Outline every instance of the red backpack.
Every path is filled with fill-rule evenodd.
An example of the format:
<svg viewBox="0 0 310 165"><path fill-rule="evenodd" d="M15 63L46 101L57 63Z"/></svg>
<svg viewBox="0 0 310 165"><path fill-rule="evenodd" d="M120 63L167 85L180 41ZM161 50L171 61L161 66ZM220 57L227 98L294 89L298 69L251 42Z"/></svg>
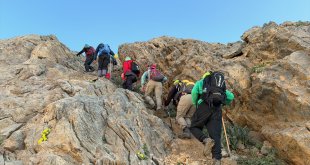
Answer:
<svg viewBox="0 0 310 165"><path fill-rule="evenodd" d="M88 48L85 52L86 56L90 56L94 54L95 54L95 49L92 47Z"/></svg>
<svg viewBox="0 0 310 165"><path fill-rule="evenodd" d="M150 72L150 79L151 79L157 82L162 82L164 78L164 76L159 70L155 69L151 69Z"/></svg>

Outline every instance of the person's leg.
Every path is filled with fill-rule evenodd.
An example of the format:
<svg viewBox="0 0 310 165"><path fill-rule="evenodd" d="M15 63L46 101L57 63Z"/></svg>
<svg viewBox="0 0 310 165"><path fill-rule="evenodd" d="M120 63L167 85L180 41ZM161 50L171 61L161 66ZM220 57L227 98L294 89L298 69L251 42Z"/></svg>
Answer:
<svg viewBox="0 0 310 165"><path fill-rule="evenodd" d="M186 116L187 112L190 108L192 104L191 101L191 95L184 95L183 97L182 95L178 104L177 109L176 119L181 128L184 129L186 126L187 128L187 123L184 117Z"/></svg>
<svg viewBox="0 0 310 165"><path fill-rule="evenodd" d="M106 75L108 71L109 57L108 58L105 54L104 56L103 65L102 64L103 76L105 76Z"/></svg>
<svg viewBox="0 0 310 165"><path fill-rule="evenodd" d="M99 56L98 59L98 77L102 77L104 75L102 74L103 64L104 58L101 56Z"/></svg>
<svg viewBox="0 0 310 165"><path fill-rule="evenodd" d="M88 72L90 71L89 63L90 63L92 59L91 58L86 56L85 63L84 61L85 71Z"/></svg>
<svg viewBox="0 0 310 165"><path fill-rule="evenodd" d="M126 76L126 79L124 83L125 83L125 89L127 89L132 90L133 86L132 88L134 78L136 78L132 75L128 75L130 76Z"/></svg>
<svg viewBox="0 0 310 165"><path fill-rule="evenodd" d="M213 139L215 143L212 149L212 158L219 160L222 158L221 151L221 134L222 124L221 120L222 118L222 114L221 107L215 107L213 108L212 109L212 113L210 117L210 119L206 125L208 130L209 136Z"/></svg>
<svg viewBox="0 0 310 165"><path fill-rule="evenodd" d="M194 114L192 118L190 129L191 133L201 142L203 142L207 137L202 131L203 128L207 122L211 114L210 108L209 107L206 103L202 102L203 103L199 104L197 109Z"/></svg>
<svg viewBox="0 0 310 165"><path fill-rule="evenodd" d="M155 85L155 95L157 108L155 109L160 110L161 110L162 106L162 83L160 82L156 82Z"/></svg>
<svg viewBox="0 0 310 165"><path fill-rule="evenodd" d="M150 80L147 84L146 86L145 97L146 100L149 105L151 105L152 108L156 107L155 106L155 104L153 100L150 96L155 88L155 84L153 83L156 83L152 80Z"/></svg>

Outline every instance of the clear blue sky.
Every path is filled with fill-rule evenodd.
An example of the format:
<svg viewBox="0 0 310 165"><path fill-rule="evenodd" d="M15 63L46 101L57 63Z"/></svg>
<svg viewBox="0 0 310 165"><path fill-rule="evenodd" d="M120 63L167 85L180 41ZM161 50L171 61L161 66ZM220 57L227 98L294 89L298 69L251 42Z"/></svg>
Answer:
<svg viewBox="0 0 310 165"><path fill-rule="evenodd" d="M310 0L211 0L154 0L152 1L144 0L49 0L0 0L0 39L4 39L27 34L38 34L42 35L55 34L61 42L65 44L72 50L78 51L87 43L95 47L101 42L108 43L115 52L121 43L129 43L137 41L146 41L156 37L165 35L180 38L190 38L210 42L218 42L225 43L238 41L243 32L254 26L262 26L265 22L274 21L277 23L281 23L285 21L310 21Z"/></svg>

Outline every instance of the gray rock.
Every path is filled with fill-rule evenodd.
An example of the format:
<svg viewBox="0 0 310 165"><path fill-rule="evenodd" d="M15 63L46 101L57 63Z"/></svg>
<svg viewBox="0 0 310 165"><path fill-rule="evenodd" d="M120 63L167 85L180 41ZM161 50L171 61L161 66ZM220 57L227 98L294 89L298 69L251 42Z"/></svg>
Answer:
<svg viewBox="0 0 310 165"><path fill-rule="evenodd" d="M234 43L230 46L229 47L227 51L222 57L227 59L232 58L241 54L242 54L242 50L244 45L242 42L237 42L235 43Z"/></svg>
<svg viewBox="0 0 310 165"><path fill-rule="evenodd" d="M3 146L6 149L12 152L14 152L16 150L20 150L24 149L24 141L23 141L25 137L22 131L18 130L19 131L15 131L9 138L4 141Z"/></svg>
<svg viewBox="0 0 310 165"><path fill-rule="evenodd" d="M263 155L268 155L270 152L272 148L272 146L268 141L264 141L263 145L260 151Z"/></svg>
<svg viewBox="0 0 310 165"><path fill-rule="evenodd" d="M4 161L5 163L3 155L1 153L0 155L0 165L4 165Z"/></svg>
<svg viewBox="0 0 310 165"><path fill-rule="evenodd" d="M23 124L13 124L5 128L0 130L0 135L3 137L7 138L15 131L19 129L22 125Z"/></svg>
<svg viewBox="0 0 310 165"><path fill-rule="evenodd" d="M6 160L5 165L22 165L25 164L21 161L7 161Z"/></svg>

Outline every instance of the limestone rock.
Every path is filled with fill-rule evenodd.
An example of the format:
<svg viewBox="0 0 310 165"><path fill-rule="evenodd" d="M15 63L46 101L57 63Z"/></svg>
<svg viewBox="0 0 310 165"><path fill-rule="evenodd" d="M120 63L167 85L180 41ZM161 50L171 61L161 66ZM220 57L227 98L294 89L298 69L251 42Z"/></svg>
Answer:
<svg viewBox="0 0 310 165"><path fill-rule="evenodd" d="M18 130L19 131L15 131L8 139L4 141L3 146L6 149L12 152L16 150L20 150L24 149L24 141L23 143L24 137L24 133L22 131Z"/></svg>
<svg viewBox="0 0 310 165"><path fill-rule="evenodd" d="M250 131L248 135L249 137L250 142L254 144L263 144L264 140L264 138L261 133L254 131Z"/></svg>
<svg viewBox="0 0 310 165"><path fill-rule="evenodd" d="M6 160L5 165L23 165L25 164L21 161L7 161Z"/></svg>
<svg viewBox="0 0 310 165"><path fill-rule="evenodd" d="M229 44L229 47L227 51L223 56L223 58L230 59L228 58L232 58L236 56L242 55L242 51L244 44L241 42L235 42L237 43Z"/></svg>
<svg viewBox="0 0 310 165"><path fill-rule="evenodd" d="M310 32L310 26L309 22L300 22L286 23L279 25L273 22L264 24L262 27L254 27L245 32L241 37L243 42L232 43L227 45L216 43L208 43L200 41L188 39L178 39L164 36L145 42L138 42L130 44L124 44L119 47L119 56L122 60L127 54L138 61L143 71L147 70L145 64L156 63L158 67L168 78L168 83L164 84L166 92L171 85L174 79L187 79L195 81L199 80L204 73L209 70L222 70L225 74L227 88L233 91L235 95L235 100L230 108L227 115L230 120L241 125L246 125L255 131L259 132L275 147L279 150L293 146L281 140L286 138L295 141L303 141L298 143L294 143L296 148L298 148L298 152L288 149L284 152L280 152L281 157L287 159L290 163L297 164L307 161L305 156L301 156L297 158L303 152L306 156L310 147L305 142L308 135L295 133L300 128L307 128L305 121L310 120ZM286 134L280 133L284 130L291 130L290 134ZM283 139L276 138L279 133ZM268 128L269 131L264 131Z"/></svg>
<svg viewBox="0 0 310 165"><path fill-rule="evenodd" d="M263 155L268 155L269 154L271 149L272 149L272 145L267 141L264 141L263 145L260 151Z"/></svg>
<svg viewBox="0 0 310 165"><path fill-rule="evenodd" d="M5 152L0 154L4 156L5 163L40 164L93 164L100 161L104 164L137 164L141 163L136 154L137 150L142 150L143 146L147 146L149 153L160 160L164 158L168 153L167 147L172 139L172 132L158 117L154 116L152 110L146 109L142 95L118 88L107 79L94 82L89 81L96 78L95 74L83 73L84 67L80 58L76 56L53 36L42 36L30 35L7 40L0 40L0 58L1 62L0 69L4 73L0 80L1 85L0 102L0 133L4 138L3 148ZM42 131L46 128L51 128L46 140L38 144Z"/></svg>

